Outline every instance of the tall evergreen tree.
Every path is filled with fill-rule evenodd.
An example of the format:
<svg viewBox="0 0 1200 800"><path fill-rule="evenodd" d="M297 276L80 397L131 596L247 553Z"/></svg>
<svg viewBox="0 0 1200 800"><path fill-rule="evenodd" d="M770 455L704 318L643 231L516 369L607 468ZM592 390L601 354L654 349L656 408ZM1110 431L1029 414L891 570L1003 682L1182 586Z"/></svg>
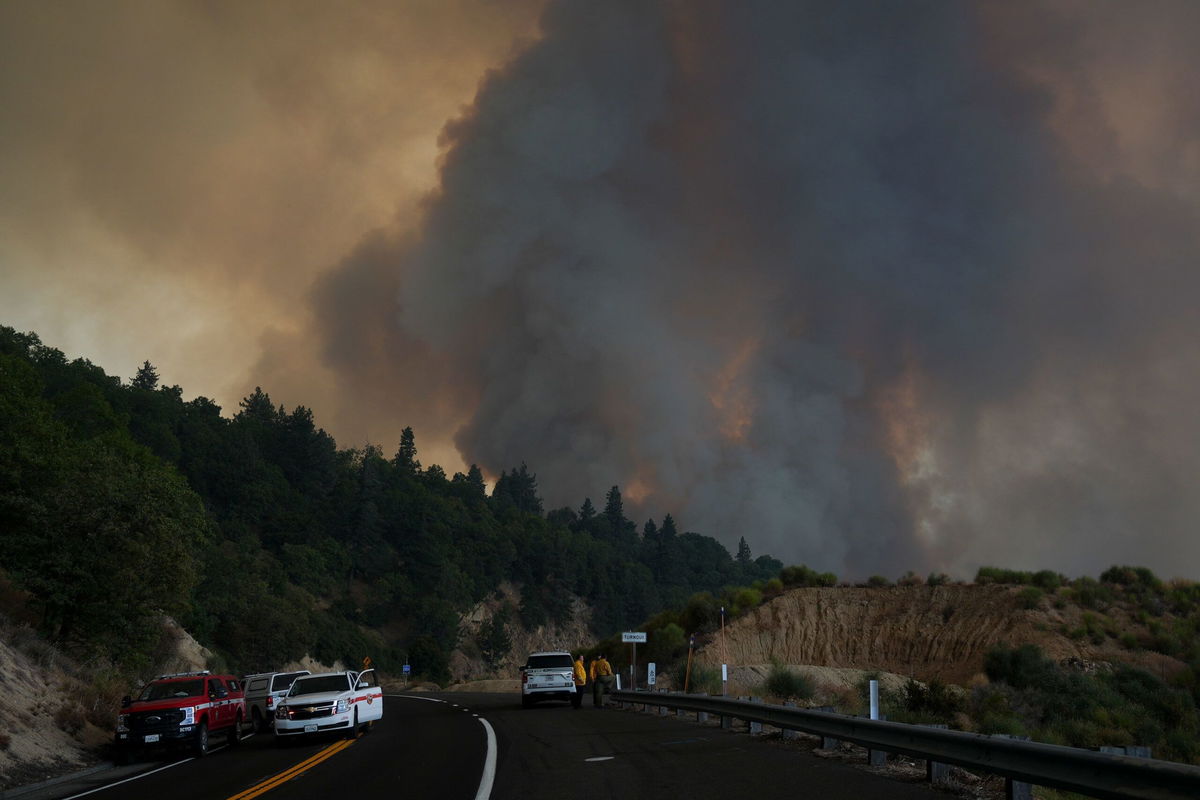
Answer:
<svg viewBox="0 0 1200 800"><path fill-rule="evenodd" d="M138 370L131 382L131 386L137 389L154 390L158 387L159 381L159 377L156 370L147 359Z"/></svg>
<svg viewBox="0 0 1200 800"><path fill-rule="evenodd" d="M579 511L579 519L585 523L595 517L597 513L589 497L585 499Z"/></svg>
<svg viewBox="0 0 1200 800"><path fill-rule="evenodd" d="M740 566L744 568L750 567L753 562L751 551L744 537L739 537L739 542L737 552L735 559Z"/></svg>
<svg viewBox="0 0 1200 800"><path fill-rule="evenodd" d="M467 474L467 482L472 488L476 490L481 497L486 494L486 484L481 470L475 463L471 464Z"/></svg>
<svg viewBox="0 0 1200 800"><path fill-rule="evenodd" d="M625 527L626 519L623 512L623 505L620 491L618 486L613 485L606 496L606 505L603 513L615 532L618 532Z"/></svg>
<svg viewBox="0 0 1200 800"><path fill-rule="evenodd" d="M394 459L394 464L405 473L414 474L420 471L421 467L417 457L417 449L415 443L415 436L412 427L408 426L403 429L398 449Z"/></svg>

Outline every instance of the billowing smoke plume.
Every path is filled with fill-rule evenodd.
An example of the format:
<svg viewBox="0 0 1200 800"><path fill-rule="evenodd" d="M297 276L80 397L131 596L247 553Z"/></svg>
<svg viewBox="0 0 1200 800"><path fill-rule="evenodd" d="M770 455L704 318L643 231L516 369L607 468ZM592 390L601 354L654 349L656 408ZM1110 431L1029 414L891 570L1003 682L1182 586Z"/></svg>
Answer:
<svg viewBox="0 0 1200 800"><path fill-rule="evenodd" d="M682 2L550 2L537 40L484 80L473 104L444 130L440 184L415 235L373 238L324 281L313 297L327 330L329 359L355 386L384 385L396 414L452 428L462 457L493 472L528 461L550 506L576 505L618 483L641 518L673 512L687 528L851 576L944 568L965 575L980 563L1081 572L1128 560L1178 574L1197 564L1200 376L1197 247L1198 104L1191 88L1199 21L1193 5L1162 3L1066 13L1022 3L1021 11L960 3ZM1160 70L1147 55L1165 50Z"/></svg>

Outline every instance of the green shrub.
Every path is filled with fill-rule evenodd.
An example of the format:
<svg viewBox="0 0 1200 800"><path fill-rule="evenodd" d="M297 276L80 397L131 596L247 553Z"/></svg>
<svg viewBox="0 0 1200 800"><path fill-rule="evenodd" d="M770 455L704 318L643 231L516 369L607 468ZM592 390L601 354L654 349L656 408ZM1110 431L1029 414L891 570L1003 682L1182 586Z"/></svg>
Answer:
<svg viewBox="0 0 1200 800"><path fill-rule="evenodd" d="M924 684L910 678L903 689L903 705L906 710L918 716L921 719L910 721L933 722L948 722L953 715L962 711L964 707L962 697L945 684L936 679Z"/></svg>
<svg viewBox="0 0 1200 800"><path fill-rule="evenodd" d="M719 669L714 667L692 663L690 677L686 674L688 667L685 660L678 663L672 673L674 684L682 691L686 686L688 693L705 693L711 695L720 695L723 689Z"/></svg>
<svg viewBox="0 0 1200 800"><path fill-rule="evenodd" d="M1048 570L1040 570L1032 576L1032 585L1049 592L1055 591L1066 582L1065 578L1061 574Z"/></svg>
<svg viewBox="0 0 1200 800"><path fill-rule="evenodd" d="M1031 644L1024 644L1014 650L1004 646L995 647L985 655L984 668L989 680L996 682L1004 682L1017 690L1044 683L1056 670L1056 665L1046 657L1038 646Z"/></svg>
<svg viewBox="0 0 1200 800"><path fill-rule="evenodd" d="M1022 585L1032 583L1033 577L1032 573L1001 568L984 566L979 568L975 580L976 584L1009 584Z"/></svg>
<svg viewBox="0 0 1200 800"><path fill-rule="evenodd" d="M820 573L802 564L785 567L780 573L779 578L786 587L829 587L837 584L837 576L831 572Z"/></svg>
<svg viewBox="0 0 1200 800"><path fill-rule="evenodd" d="M732 616L738 616L745 612L753 609L761 604L763 597L762 592L752 588L745 587L739 589L734 592L732 600Z"/></svg>
<svg viewBox="0 0 1200 800"><path fill-rule="evenodd" d="M1082 607L1095 609L1107 606L1115 597L1111 585L1099 583L1094 579L1085 576L1075 580L1072 585L1072 598Z"/></svg>
<svg viewBox="0 0 1200 800"><path fill-rule="evenodd" d="M940 586L950 584L950 577L944 573L932 572L926 579L926 584L929 586Z"/></svg>
<svg viewBox="0 0 1200 800"><path fill-rule="evenodd" d="M680 625L685 631L698 632L709 632L715 630L719 623L720 617L719 613L720 603L710 592L701 592L692 595L688 600L684 609L680 616Z"/></svg>
<svg viewBox="0 0 1200 800"><path fill-rule="evenodd" d="M787 699L806 700L811 699L815 692L815 687L813 683L808 677L793 671L778 663L774 663L764 684L764 693L777 697Z"/></svg>
<svg viewBox="0 0 1200 800"><path fill-rule="evenodd" d="M1017 603L1020 608L1027 609L1037 609L1043 596L1043 591L1039 588L1035 586L1025 586L1017 595Z"/></svg>
<svg viewBox="0 0 1200 800"><path fill-rule="evenodd" d="M687 651L688 640L682 628L673 622L659 628L651 630L648 637L649 641L646 651L645 661L669 662L674 660Z"/></svg>
<svg viewBox="0 0 1200 800"><path fill-rule="evenodd" d="M919 586L924 584L924 579L913 571L910 570L905 572L903 576L897 580L897 585L902 586Z"/></svg>
<svg viewBox="0 0 1200 800"><path fill-rule="evenodd" d="M1152 571L1145 567L1119 566L1113 566L1101 574L1100 583L1114 584L1129 587L1158 591L1162 590L1162 582Z"/></svg>
<svg viewBox="0 0 1200 800"><path fill-rule="evenodd" d="M871 575L867 581L867 586L873 588L878 588L887 587L891 585L890 579L880 575Z"/></svg>
<svg viewBox="0 0 1200 800"><path fill-rule="evenodd" d="M1124 648L1130 650L1135 650L1139 648L1139 643L1136 635L1131 632L1126 632L1121 635L1119 641Z"/></svg>

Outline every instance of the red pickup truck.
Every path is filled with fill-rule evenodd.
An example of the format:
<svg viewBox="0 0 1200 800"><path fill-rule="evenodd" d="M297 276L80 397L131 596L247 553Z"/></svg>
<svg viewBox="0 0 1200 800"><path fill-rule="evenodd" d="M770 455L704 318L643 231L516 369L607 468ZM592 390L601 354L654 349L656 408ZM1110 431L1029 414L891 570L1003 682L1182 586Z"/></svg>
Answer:
<svg viewBox="0 0 1200 800"><path fill-rule="evenodd" d="M245 713L243 686L240 679L231 675L214 675L204 671L159 676L144 686L136 698L125 696L117 721L115 737L116 759L119 763L127 763L134 752L173 746L189 747L198 758L209 753L211 736L224 733L230 746L239 745Z"/></svg>

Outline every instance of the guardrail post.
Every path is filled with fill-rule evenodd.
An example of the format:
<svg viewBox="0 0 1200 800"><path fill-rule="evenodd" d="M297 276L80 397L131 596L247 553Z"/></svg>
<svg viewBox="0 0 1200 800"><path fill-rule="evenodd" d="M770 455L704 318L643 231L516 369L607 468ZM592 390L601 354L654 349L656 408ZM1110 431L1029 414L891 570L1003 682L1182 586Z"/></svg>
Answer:
<svg viewBox="0 0 1200 800"><path fill-rule="evenodd" d="M658 707L658 714L661 716L666 716L670 714L670 710L666 705ZM667 693L665 689L660 691L660 693L665 694Z"/></svg>
<svg viewBox="0 0 1200 800"><path fill-rule="evenodd" d="M1151 758L1151 748L1147 746L1130 746L1126 747L1120 746L1099 746L1099 752L1112 754L1133 756L1143 758Z"/></svg>
<svg viewBox="0 0 1200 800"><path fill-rule="evenodd" d="M822 735L821 740L821 749L833 749L837 747L840 741L835 738ZM829 705L816 707L810 710L832 713L835 711L835 707Z"/></svg>
<svg viewBox="0 0 1200 800"><path fill-rule="evenodd" d="M1005 796L1006 800L1033 800L1032 785L1028 783L1010 778L1005 778ZM1029 736L1021 736L1001 734L992 734L992 737L1010 739L1021 741L1029 741Z"/></svg>
<svg viewBox="0 0 1200 800"><path fill-rule="evenodd" d="M950 765L926 759L926 778L929 783L936 785L943 782L948 779ZM948 729L948 725L943 723L921 725L927 727L941 729Z"/></svg>
<svg viewBox="0 0 1200 800"><path fill-rule="evenodd" d="M867 752L868 762L869 766L884 766L888 755L888 751L868 748ZM877 716L871 718L886 722L887 717L883 714L877 714Z"/></svg>
<svg viewBox="0 0 1200 800"><path fill-rule="evenodd" d="M721 728L727 730L732 730L736 719L735 717L722 715L721 718ZM738 696L736 700L747 700L748 698L744 696Z"/></svg>
<svg viewBox="0 0 1200 800"><path fill-rule="evenodd" d="M798 738L799 734L797 730L786 728L782 728L781 731L782 738L786 740L793 740ZM784 704L785 707L796 708L797 704L792 701L786 701Z"/></svg>
<svg viewBox="0 0 1200 800"><path fill-rule="evenodd" d="M748 721L749 730L749 734L753 735L763 733L763 728L762 723L754 721ZM752 696L749 698L751 703L763 703L763 698Z"/></svg>
<svg viewBox="0 0 1200 800"><path fill-rule="evenodd" d="M696 711L696 719L697 723L707 723L708 719L708 713L703 711ZM700 695L703 697L708 697L707 692Z"/></svg>

